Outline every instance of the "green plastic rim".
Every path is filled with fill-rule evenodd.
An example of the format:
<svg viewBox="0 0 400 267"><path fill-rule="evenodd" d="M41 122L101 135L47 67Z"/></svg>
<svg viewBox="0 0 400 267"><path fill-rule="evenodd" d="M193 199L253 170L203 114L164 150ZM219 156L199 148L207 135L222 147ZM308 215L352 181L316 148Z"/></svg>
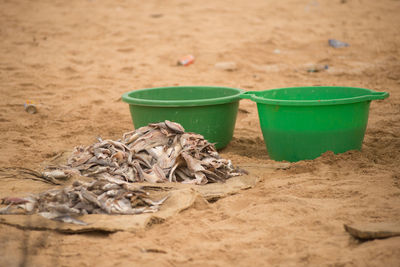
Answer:
<svg viewBox="0 0 400 267"><path fill-rule="evenodd" d="M285 106L315 106L330 105L347 104L375 100L381 100L388 97L390 93L384 92L377 92L369 89L353 87L329 86L320 87L316 86L317 87L294 87L274 89L259 91L248 91L239 96L243 99L250 99L257 103L266 104ZM328 99L321 97L321 99L289 99L294 96L300 98L303 96L302 92L307 91L307 96L308 98L314 89L314 91L316 96L324 95L325 90L331 92L336 90L339 92L336 96L328 98ZM349 91L351 95L346 94L346 91ZM282 93L284 91L286 95Z"/></svg>
<svg viewBox="0 0 400 267"><path fill-rule="evenodd" d="M174 87L160 87L135 90L122 94L122 100L128 104L137 105L163 107L187 107L211 105L231 103L232 102L240 100L240 96L245 90L235 88L211 86L176 86ZM195 93L197 89L202 89L202 91L206 90L208 94L201 95L197 95L195 100L191 95L191 93ZM159 99L154 98L155 95L160 95ZM174 96L170 100L168 95Z"/></svg>

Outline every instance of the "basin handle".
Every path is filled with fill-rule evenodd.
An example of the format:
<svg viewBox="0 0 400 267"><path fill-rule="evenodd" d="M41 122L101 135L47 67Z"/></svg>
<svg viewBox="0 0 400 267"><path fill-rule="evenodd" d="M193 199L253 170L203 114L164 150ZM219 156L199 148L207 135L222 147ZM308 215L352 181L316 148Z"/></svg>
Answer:
<svg viewBox="0 0 400 267"><path fill-rule="evenodd" d="M372 92L372 93L369 97L370 100L381 100L387 98L389 95L389 93L385 92Z"/></svg>
<svg viewBox="0 0 400 267"><path fill-rule="evenodd" d="M248 91L246 92L245 92L239 95L240 98L245 99L250 99L254 96L255 96L256 91Z"/></svg>

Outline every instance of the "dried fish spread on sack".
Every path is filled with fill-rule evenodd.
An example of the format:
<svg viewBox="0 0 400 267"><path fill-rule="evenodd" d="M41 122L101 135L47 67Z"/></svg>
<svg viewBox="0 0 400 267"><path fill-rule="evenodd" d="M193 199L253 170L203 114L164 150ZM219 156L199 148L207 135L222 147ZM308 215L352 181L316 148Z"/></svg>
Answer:
<svg viewBox="0 0 400 267"><path fill-rule="evenodd" d="M180 124L166 120L165 122L155 123L124 134L122 140L103 140L99 138L97 143L87 147L77 146L68 160L67 168L78 170L81 175L104 179L113 182L123 181L130 182L142 182L146 181L151 183L164 182L177 182L197 184L205 184L209 182L222 182L230 177L241 175L243 171L233 167L231 161L219 157L214 145L205 140L203 136L193 133L186 133L184 129Z"/></svg>
<svg viewBox="0 0 400 267"><path fill-rule="evenodd" d="M133 214L150 213L158 211L162 203L166 200L168 195L159 200L155 201L149 198L148 193L143 190L142 187L123 182L118 184L109 182L104 180L99 181L85 182L75 181L72 186L68 186L60 189L52 189L36 195L32 195L25 198L7 197L2 199L2 204L8 205L7 207L0 209L2 214L17 214L17 212L13 212L13 208L21 208L29 214L38 213L45 218L83 225L87 224L73 217L89 214Z"/></svg>
<svg viewBox="0 0 400 267"><path fill-rule="evenodd" d="M132 184L132 182L177 182L197 184L205 184L209 182L222 182L230 177L241 175L244 171L233 167L231 161L220 158L214 146L198 134L185 132L183 127L177 123L166 121L165 122L155 123L124 134L122 140L103 140L99 138L98 142L88 147L78 146L68 160L67 165L42 173L32 173L38 177L44 177L53 180L60 178L64 179L76 173L86 176L94 177L96 180L89 182L75 181L72 186L49 190L42 193L24 198L14 197L7 197L2 199L2 204L7 206L0 209L0 214L16 214L14 208L22 208L27 214L38 213L46 218L76 224L85 225L86 223L75 218L76 216L88 214L138 214L158 211L168 195L156 201L151 199L141 186Z"/></svg>

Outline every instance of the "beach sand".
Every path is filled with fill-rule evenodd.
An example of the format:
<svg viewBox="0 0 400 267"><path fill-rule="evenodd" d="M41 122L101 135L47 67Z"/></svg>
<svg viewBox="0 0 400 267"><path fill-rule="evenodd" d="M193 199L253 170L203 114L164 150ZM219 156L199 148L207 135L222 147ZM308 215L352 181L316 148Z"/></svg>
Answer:
<svg viewBox="0 0 400 267"><path fill-rule="evenodd" d="M296 0L280 1L190 1L186 0L110 1L10 1L0 0L0 167L37 168L60 152L70 151L77 145L90 145L98 136L117 140L123 133L133 129L128 107L120 98L123 93L136 89L162 86L203 85L225 86L256 90L295 86L354 86L389 92L389 99L371 102L368 126L361 151L351 151L338 155L328 152L316 159L291 164L289 169L278 170L267 167L276 162L269 158L259 125L256 103L247 100L241 100L233 141L220 153L236 165L257 168L261 180L255 187L199 208L191 208L164 222L134 233L122 232L106 235L101 233L68 235L50 231L26 231L0 223L0 266L400 266L400 237L360 242L350 237L342 225L360 222L400 222L400 1L389 0L305 1ZM0 197L11 195L20 196L50 188L42 183L24 179L0 178ZM227 72L214 67L216 62L234 61L238 70ZM177 66L176 60L188 54L195 55L195 63L187 67ZM328 46L328 39L336 39L350 43L349 47L338 49ZM307 64L321 64L330 66L327 70L314 73L307 72ZM26 100L35 101L38 114L25 113L23 105Z"/></svg>

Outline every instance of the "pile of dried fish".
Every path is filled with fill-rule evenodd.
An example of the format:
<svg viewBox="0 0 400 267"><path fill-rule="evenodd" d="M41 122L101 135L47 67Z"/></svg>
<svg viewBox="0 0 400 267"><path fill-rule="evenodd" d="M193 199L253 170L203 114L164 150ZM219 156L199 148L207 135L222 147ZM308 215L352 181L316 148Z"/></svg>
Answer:
<svg viewBox="0 0 400 267"><path fill-rule="evenodd" d="M157 201L151 200L141 186L130 184L134 182L177 182L197 184L205 184L209 182L223 182L230 177L240 175L245 171L234 168L230 160L220 158L214 146L198 134L185 132L183 127L177 123L167 121L155 123L124 134L122 140L103 140L99 138L97 143L86 147L82 146L76 147L65 166L58 166L49 171L41 173L23 168L19 171L55 184L61 180L76 174L96 178L96 181L89 182L75 181L72 186L68 186L61 189L54 189L24 198L15 198L11 197L3 198L1 204L8 205L0 210L0 214L15 214L14 207L21 208L29 214L36 213L50 219L79 224L86 224L74 218L75 216L89 214L137 214L158 211L161 204L165 201L167 197Z"/></svg>
<svg viewBox="0 0 400 267"><path fill-rule="evenodd" d="M155 123L124 134L122 140L103 140L99 138L97 143L87 147L81 146L76 147L69 159L67 165L61 170L65 172L78 171L81 175L104 179L113 182L123 181L132 182L141 182L145 181L153 183L162 182L177 182L197 184L205 184L209 182L223 182L229 177L241 175L243 171L234 168L230 160L220 158L214 146L197 133L185 133L184 129L180 124L168 121Z"/></svg>
<svg viewBox="0 0 400 267"><path fill-rule="evenodd" d="M60 221L84 225L85 223L73 217L88 214L137 214L154 212L158 211L160 206L168 197L165 197L158 201L154 201L149 198L148 193L144 191L142 187L133 185L125 182L117 184L102 180L98 181L88 182L75 181L72 186L68 186L61 189L54 189L46 191L37 195L32 195L26 198L8 197L2 199L2 204L8 205L7 207L0 209L0 213L5 214L15 214L13 208L21 208L29 214L34 213L38 213L46 218Z"/></svg>

